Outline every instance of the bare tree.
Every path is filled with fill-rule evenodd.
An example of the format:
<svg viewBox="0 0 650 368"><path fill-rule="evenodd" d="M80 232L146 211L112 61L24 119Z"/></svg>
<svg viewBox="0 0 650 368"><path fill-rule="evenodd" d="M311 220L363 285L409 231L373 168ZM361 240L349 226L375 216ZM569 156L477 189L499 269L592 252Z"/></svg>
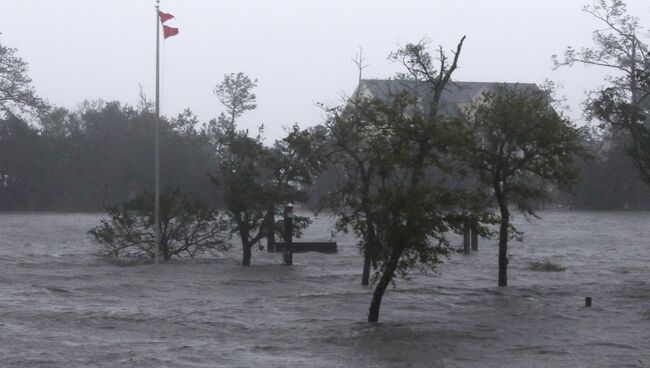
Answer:
<svg viewBox="0 0 650 368"><path fill-rule="evenodd" d="M31 78L27 75L28 69L28 64L21 58L16 55L16 49L7 47L0 43L0 114L5 115L13 115L25 113L36 114L46 107L45 102L37 96L33 87Z"/></svg>
<svg viewBox="0 0 650 368"><path fill-rule="evenodd" d="M234 125L237 118L241 116L245 111L253 110L257 107L256 102L256 95L252 92L257 85L257 79L252 80L242 72L225 74L223 81L214 88L214 93L222 104L226 107L229 117L230 124Z"/></svg>

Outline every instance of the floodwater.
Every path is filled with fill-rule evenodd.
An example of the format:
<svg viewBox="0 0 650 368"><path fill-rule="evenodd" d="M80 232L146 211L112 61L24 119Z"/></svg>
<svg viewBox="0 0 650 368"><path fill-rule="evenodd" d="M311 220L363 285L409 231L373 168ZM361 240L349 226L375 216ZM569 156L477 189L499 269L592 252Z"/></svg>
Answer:
<svg viewBox="0 0 650 368"><path fill-rule="evenodd" d="M0 367L486 367L650 367L650 213L541 212L542 219L532 223L516 220L525 234L524 242L510 244L509 288L496 288L497 262L496 240L481 240L480 251L469 256L455 254L435 273L414 275L411 281L400 280L384 297L379 324L364 323L372 291L360 286L361 259L350 236L338 236L339 254L294 254L294 267L282 266L280 254L254 253L251 268L238 266L240 253L236 248L219 259L174 261L161 266L115 261L97 256L97 246L86 235L87 230L98 223L99 215L77 214L0 214ZM330 240L331 219L319 218L303 239ZM533 272L528 267L532 261L550 261L566 268L564 272ZM593 297L593 308L584 308L584 297Z"/></svg>

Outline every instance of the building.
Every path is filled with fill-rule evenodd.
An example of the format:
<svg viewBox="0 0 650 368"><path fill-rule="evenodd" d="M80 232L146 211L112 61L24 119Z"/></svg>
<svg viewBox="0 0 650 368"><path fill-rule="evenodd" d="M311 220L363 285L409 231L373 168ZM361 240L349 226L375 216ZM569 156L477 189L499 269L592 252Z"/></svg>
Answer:
<svg viewBox="0 0 650 368"><path fill-rule="evenodd" d="M416 98L421 111L426 114L429 109L425 101L431 101L433 94L431 84L426 82L408 80L386 79L362 79L352 96L352 99L377 99L388 102L396 96L405 92ZM482 94L494 88L498 85L504 85L522 89L538 89L537 85L530 83L507 83L485 82L458 82L454 81L449 83L443 92L438 110L439 113L445 116L455 118L459 118L464 116L464 110L472 104L480 101Z"/></svg>

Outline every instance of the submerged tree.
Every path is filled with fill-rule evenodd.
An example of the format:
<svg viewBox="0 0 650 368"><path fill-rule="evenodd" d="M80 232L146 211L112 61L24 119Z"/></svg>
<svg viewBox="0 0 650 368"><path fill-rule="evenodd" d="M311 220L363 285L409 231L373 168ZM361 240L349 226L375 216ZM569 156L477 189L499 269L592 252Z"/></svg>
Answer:
<svg viewBox="0 0 650 368"><path fill-rule="evenodd" d="M316 135L294 126L286 137L276 142L273 147L266 147L263 142L261 128L256 136L251 136L247 130L237 130L236 119L246 111L255 109L255 96L251 89L256 85L247 77L240 73L226 76L224 81L215 90L220 100L229 111L230 116L222 115L207 127L215 145L219 161L215 170L211 172L210 177L214 185L221 190L227 217L231 225L232 232L238 234L241 240L243 254L242 265L250 266L253 247L257 244L273 230L281 228L281 224L275 221L275 217L279 212L284 204L307 201L305 187L311 183L313 174L320 170L321 164L317 154L319 143ZM307 217L294 216L294 230L297 234L311 222Z"/></svg>
<svg viewBox="0 0 650 368"><path fill-rule="evenodd" d="M185 256L194 257L199 254L209 253L214 254L227 250L230 246L226 243L227 223L217 211L204 205L189 195L177 189L160 194L160 253L166 262L174 256L181 257ZM156 252L154 221L154 199L152 194L144 192L138 195L133 199L119 206L106 207L109 218L101 220L101 224L89 231L90 235L107 249L108 253L115 256L147 256L153 258Z"/></svg>
<svg viewBox="0 0 650 368"><path fill-rule="evenodd" d="M372 184L377 178L377 162L371 158L379 153L372 150L384 148L367 144L367 138L372 135L374 129L371 121L375 116L374 110L375 102L355 98L345 108L339 107L328 110L330 117L326 124L329 139L330 151L328 156L331 164L334 168L341 170L345 179L343 185L325 197L321 204L323 208L335 211L338 215L336 226L338 230L344 232L351 228L360 240L359 248L364 258L361 285L365 286L369 285L372 262L373 257L370 253L380 249L375 221L373 215L370 196L376 188Z"/></svg>
<svg viewBox="0 0 650 368"><path fill-rule="evenodd" d="M527 215L534 215L531 201L544 198L549 194L548 185L567 186L577 180L577 170L573 162L574 155L584 153L581 143L581 132L568 120L557 113L550 104L550 98L548 93L533 86L523 86L515 87L500 85L493 90L484 92L480 101L467 110L468 122L468 132L472 137L472 143L464 147L467 164L476 171L481 182L491 188L499 208L500 216L499 243L499 267L498 286L507 286L508 243L511 233L517 233L510 221L510 212L509 205L514 204L518 210Z"/></svg>
<svg viewBox="0 0 650 368"><path fill-rule="evenodd" d="M457 66L464 39L463 36L450 59L440 47L435 56L431 56L424 42L408 45L391 55L392 60L401 62L407 68L407 74L400 76L425 86L424 102L421 97L405 91L381 100L357 101L355 105L333 110L327 125L336 154L342 155L348 168L344 183L332 197L339 212L339 226L352 228L360 238L360 249L368 256L377 271L375 275L376 284L369 310L368 322L378 321L381 302L386 288L398 275L406 276L413 267L432 268L450 251L444 233L460 228L466 219L465 209L475 198L465 190L448 188L443 177L430 174L432 168L450 175L456 171L458 161L452 156L453 148L466 142L459 120L443 116L438 112L442 94Z"/></svg>

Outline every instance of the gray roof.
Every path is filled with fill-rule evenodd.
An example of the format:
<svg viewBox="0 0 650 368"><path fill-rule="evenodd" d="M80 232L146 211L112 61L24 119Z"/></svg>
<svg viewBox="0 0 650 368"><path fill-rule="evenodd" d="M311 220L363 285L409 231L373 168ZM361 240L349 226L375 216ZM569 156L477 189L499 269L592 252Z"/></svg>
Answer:
<svg viewBox="0 0 650 368"><path fill-rule="evenodd" d="M460 108L462 104L468 104L484 91L492 89L499 85L506 85L526 89L530 88L537 89L537 85L530 83L508 83L486 82L459 82L454 81L449 83L443 92L440 103L439 112L444 115L452 117L461 117L461 112ZM409 80L381 79L362 79L354 94L361 92L366 93L370 93L372 97L385 101L389 101L397 95L403 92L408 92L423 102L429 100L432 96L432 90L430 84L424 82ZM423 108L427 105L423 104Z"/></svg>

